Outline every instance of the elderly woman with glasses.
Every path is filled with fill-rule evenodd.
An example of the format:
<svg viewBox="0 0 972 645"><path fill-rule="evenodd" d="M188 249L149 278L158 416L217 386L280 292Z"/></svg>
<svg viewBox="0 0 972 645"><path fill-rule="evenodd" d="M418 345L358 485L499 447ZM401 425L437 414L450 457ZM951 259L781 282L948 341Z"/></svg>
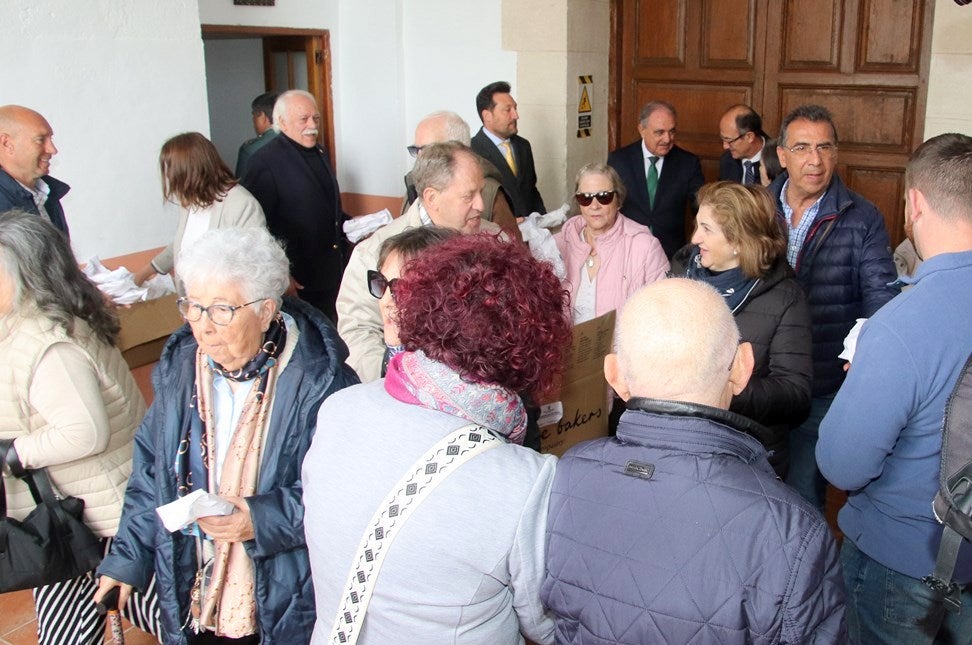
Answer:
<svg viewBox="0 0 972 645"><path fill-rule="evenodd" d="M743 341L752 343L755 361L753 373L746 388L733 398L730 409L770 428L770 437L765 443L773 468L783 477L788 469L788 432L805 419L810 409L812 368L810 314L803 292L786 260L787 241L776 218L774 200L764 187L717 181L702 187L698 194L699 210L691 243L673 256L673 274L706 282L718 290L735 317Z"/></svg>
<svg viewBox="0 0 972 645"><path fill-rule="evenodd" d="M625 187L614 169L603 163L590 163L580 169L576 177L573 199L580 209L580 214L569 219L554 237L565 263L566 273L564 285L570 292L571 309L574 322L579 323L618 309L639 288L664 277L669 269L669 263L660 243L647 227L626 218L618 211L626 195Z"/></svg>
<svg viewBox="0 0 972 645"><path fill-rule="evenodd" d="M357 643L523 643L521 634L538 643L552 643L553 623L538 599L544 568L544 527L556 458L521 447L528 419L517 392L549 392L561 370L562 353L571 335L564 290L548 264L533 259L525 246L480 234L446 239L416 256L395 284L396 319L405 350L390 361L385 379L343 390L323 405L318 416L329 428L316 436L303 467L308 545L311 552L318 616L313 642L348 642L360 634Z"/></svg>
<svg viewBox="0 0 972 645"><path fill-rule="evenodd" d="M120 585L122 603L132 587L142 588L152 571L157 575L164 643L306 643L314 621L313 593L304 534L300 466L317 426L317 409L329 394L358 381L345 363L346 349L332 326L317 310L296 300L281 298L289 283L288 261L281 246L262 228L230 229L209 231L181 255L177 267L187 292L178 305L188 324L169 338L154 376L155 398L136 437L133 469L117 538L100 569L99 599L109 588ZM227 503L223 515L207 510L185 528L170 533L160 522L154 509L201 490Z"/></svg>

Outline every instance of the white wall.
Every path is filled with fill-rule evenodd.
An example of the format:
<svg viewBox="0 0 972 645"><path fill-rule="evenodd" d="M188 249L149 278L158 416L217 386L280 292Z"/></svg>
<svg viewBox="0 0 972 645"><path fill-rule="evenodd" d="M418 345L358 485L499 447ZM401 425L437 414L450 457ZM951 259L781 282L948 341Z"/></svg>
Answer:
<svg viewBox="0 0 972 645"><path fill-rule="evenodd" d="M22 104L41 112L52 125L59 153L53 160L51 174L73 186L63 203L72 233L72 244L80 259L96 254L105 257L158 246L173 234L175 222L163 212L157 162L160 143L176 132L193 130L209 133L203 61L196 0L87 0L3 0L3 36L0 40L0 87L4 88L2 103Z"/></svg>
<svg viewBox="0 0 972 645"><path fill-rule="evenodd" d="M959 6L950 0L937 0L935 9L925 124L925 139L946 132L957 132L972 136L972 6Z"/></svg>
<svg viewBox="0 0 972 645"><path fill-rule="evenodd" d="M235 169L239 146L245 141L255 136L252 123L250 106L253 99L265 91L262 41L258 38L240 39L213 39L204 41L205 61L211 139L222 157L231 170Z"/></svg>

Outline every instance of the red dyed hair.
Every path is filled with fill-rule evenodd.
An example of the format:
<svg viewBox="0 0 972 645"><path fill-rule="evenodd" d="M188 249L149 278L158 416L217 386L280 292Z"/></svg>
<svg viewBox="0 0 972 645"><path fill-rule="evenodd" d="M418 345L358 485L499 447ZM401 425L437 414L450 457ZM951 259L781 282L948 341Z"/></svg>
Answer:
<svg viewBox="0 0 972 645"><path fill-rule="evenodd" d="M525 245L502 241L493 235L477 234L450 239L427 249L408 264L395 290L400 338L409 350L421 350L431 358L449 366L469 381L501 385L514 391L539 396L546 394L557 384L562 371L563 353L571 339L571 324L568 313L569 296L548 264L534 259Z"/></svg>

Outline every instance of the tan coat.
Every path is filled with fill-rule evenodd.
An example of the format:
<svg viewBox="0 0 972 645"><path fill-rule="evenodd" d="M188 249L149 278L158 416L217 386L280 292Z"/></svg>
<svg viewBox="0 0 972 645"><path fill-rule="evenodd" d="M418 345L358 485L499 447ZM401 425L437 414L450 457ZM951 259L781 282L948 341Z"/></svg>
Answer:
<svg viewBox="0 0 972 645"><path fill-rule="evenodd" d="M83 351L95 369L109 423L107 444L101 452L65 463L57 463L57 455L34 456L34 460L50 464L47 469L56 488L62 495L81 497L85 502L84 520L100 538L115 535L131 467L134 435L145 411L144 400L119 351L97 339L86 323L79 319L75 321L75 338L69 337L64 330L36 312L32 315L10 314L0 320L0 439L17 438L51 430L50 424L30 405L29 394L35 370L47 350L56 343L71 343ZM35 505L25 483L5 475L9 516L22 519Z"/></svg>

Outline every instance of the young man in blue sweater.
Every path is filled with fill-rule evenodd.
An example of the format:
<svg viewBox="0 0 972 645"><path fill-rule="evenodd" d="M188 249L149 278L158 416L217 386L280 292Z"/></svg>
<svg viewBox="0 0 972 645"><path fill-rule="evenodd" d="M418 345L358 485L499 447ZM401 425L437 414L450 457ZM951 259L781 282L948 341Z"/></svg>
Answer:
<svg viewBox="0 0 972 645"><path fill-rule="evenodd" d="M895 643L969 642L972 626L972 544L963 544L953 577L962 587L962 613L949 613L920 578L933 572L943 528L933 516L932 504L938 485L945 403L972 348L972 291L972 137L948 133L926 141L913 155L906 169L906 220L912 225L916 248L925 261L913 277L904 279L914 287L892 300L871 317L862 330L851 369L821 425L816 455L820 471L834 486L849 491L848 502L840 512L838 522L845 536L841 554L847 591L848 626L854 643Z"/></svg>

